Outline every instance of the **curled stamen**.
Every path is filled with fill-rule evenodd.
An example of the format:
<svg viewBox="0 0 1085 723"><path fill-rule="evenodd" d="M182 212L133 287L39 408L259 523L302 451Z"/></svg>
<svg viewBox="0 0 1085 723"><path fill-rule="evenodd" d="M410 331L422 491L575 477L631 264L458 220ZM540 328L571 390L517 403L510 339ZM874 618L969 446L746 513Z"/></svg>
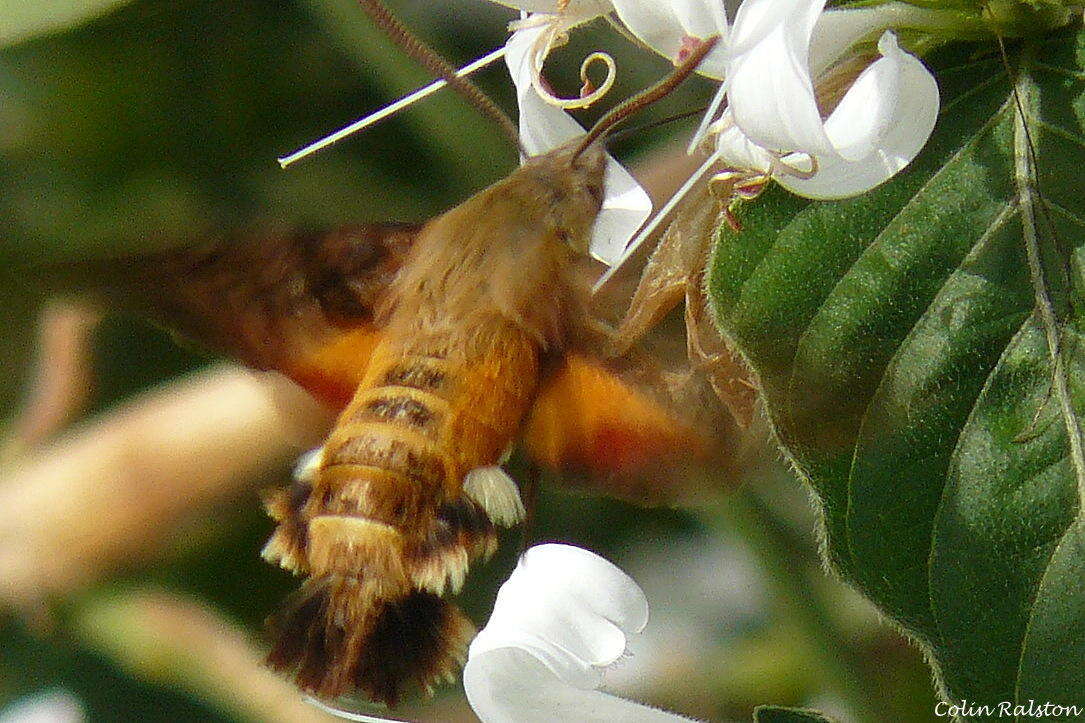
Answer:
<svg viewBox="0 0 1085 723"><path fill-rule="evenodd" d="M581 65L580 72L580 78L583 85L579 104L562 106L566 108L577 108L586 107L606 94L614 84L616 76L616 64L611 55L597 50L585 58ZM595 61L602 61L607 69L607 74L601 86L595 87L588 75L588 70Z"/></svg>
<svg viewBox="0 0 1085 723"><path fill-rule="evenodd" d="M759 195L772 177L788 177L803 180L809 180L816 176L819 170L818 158L812 154L801 151L773 151L758 146L748 159L728 158L730 166L714 176L712 182L719 192L745 198L751 198ZM725 113L707 126L705 138L699 140L703 142L711 136L716 137L717 147L725 134L737 128L733 116L729 113ZM755 145L743 137L748 145Z"/></svg>
<svg viewBox="0 0 1085 723"><path fill-rule="evenodd" d="M715 174L709 181L711 194L726 208L734 199L750 200L755 198L763 192L771 177L768 173L751 170L727 169Z"/></svg>
<svg viewBox="0 0 1085 723"><path fill-rule="evenodd" d="M602 98L612 87L616 79L616 63L609 54L597 51L586 57L580 67L580 78L583 85L581 95L574 98L564 98L557 96L548 89L541 73L546 60L552 49L563 46L567 41L567 31L583 21L577 18L560 14L534 14L509 23L509 30L514 31L535 27L546 26L546 31L540 34L531 52L532 78L532 85L540 97L549 104L566 110L586 108ZM588 71L591 65L597 62L603 62L607 69L607 75L597 88L589 78Z"/></svg>

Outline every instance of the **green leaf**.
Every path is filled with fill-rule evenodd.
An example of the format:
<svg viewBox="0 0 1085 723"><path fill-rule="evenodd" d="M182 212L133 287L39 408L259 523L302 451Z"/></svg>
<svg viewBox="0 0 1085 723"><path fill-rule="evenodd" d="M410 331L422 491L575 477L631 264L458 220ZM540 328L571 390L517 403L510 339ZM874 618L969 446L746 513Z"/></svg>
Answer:
<svg viewBox="0 0 1085 723"><path fill-rule="evenodd" d="M759 376L773 429L796 470L818 493L830 563L926 647L948 699L995 705L1006 700L1085 705L1085 530L1080 503L1085 477L1080 415L1085 404L1082 273L1085 238L1085 198L1080 181L1085 164L1085 34L1065 32L1009 50L1012 77L997 54L977 55L975 46L948 51L935 60L943 108L932 140L906 173L858 199L814 203L773 189L737 210L743 232L722 231L710 268L709 290L717 320Z"/></svg>
<svg viewBox="0 0 1085 723"><path fill-rule="evenodd" d="M67 29L109 12L127 3L130 0L48 0L40 2L29 2L25 0L0 0L0 47L13 44L35 36Z"/></svg>
<svg viewBox="0 0 1085 723"><path fill-rule="evenodd" d="M802 708L798 708L770 705L763 705L755 708L753 715L754 723L831 723L832 719L814 710Z"/></svg>

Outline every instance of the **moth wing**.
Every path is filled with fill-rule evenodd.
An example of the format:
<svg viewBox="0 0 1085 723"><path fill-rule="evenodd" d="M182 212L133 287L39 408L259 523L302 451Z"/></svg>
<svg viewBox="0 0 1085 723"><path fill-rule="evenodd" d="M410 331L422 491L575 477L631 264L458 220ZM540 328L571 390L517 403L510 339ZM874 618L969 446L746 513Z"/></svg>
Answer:
<svg viewBox="0 0 1085 723"><path fill-rule="evenodd" d="M757 401L756 384L740 357L710 318L705 289L705 270L708 265L712 242L721 223L726 217L707 183L702 183L685 198L648 259L617 332L615 347L621 351L630 348L649 332L683 300L688 359L691 365L702 373L740 427L745 428L751 423Z"/></svg>
<svg viewBox="0 0 1085 723"><path fill-rule="evenodd" d="M616 316L613 308L629 297L619 285L612 285L610 297L596 297L594 333L583 334L544 379L523 427L522 442L527 456L571 482L640 502L661 503L689 496L704 482L718 488L735 476L731 458L739 427L715 394L709 378L699 366L690 363L681 314L660 315L653 324L640 329L635 342L611 331L606 321Z"/></svg>
<svg viewBox="0 0 1085 723"><path fill-rule="evenodd" d="M726 416L711 414L715 399L689 393L687 379L659 377L659 383L668 387L663 394L633 380L608 363L571 353L545 382L526 421L523 434L524 449L531 458L573 482L614 495L648 503L664 503L687 495L697 484L703 471L715 469L722 480L730 475L726 451L735 436L734 425ZM660 398L678 391L677 387L688 387L670 400ZM678 395L688 401L684 410L677 402Z"/></svg>
<svg viewBox="0 0 1085 723"><path fill-rule="evenodd" d="M420 227L411 225L362 225L342 227L321 233L262 234L108 263L90 284L110 302L140 312L194 342L256 368L283 372L326 402L344 404L356 388L371 351L381 336L375 319L388 286L399 269Z"/></svg>

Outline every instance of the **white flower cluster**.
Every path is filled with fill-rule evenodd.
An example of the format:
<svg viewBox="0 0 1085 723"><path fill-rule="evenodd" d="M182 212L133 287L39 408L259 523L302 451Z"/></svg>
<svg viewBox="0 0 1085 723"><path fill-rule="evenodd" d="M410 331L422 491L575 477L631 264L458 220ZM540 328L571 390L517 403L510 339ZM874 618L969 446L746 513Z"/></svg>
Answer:
<svg viewBox="0 0 1085 723"><path fill-rule="evenodd" d="M547 53L570 29L606 13L613 13L626 29L649 47L678 64L694 43L715 36L720 40L698 68L700 74L720 81L719 89L690 145L691 151L709 144L713 162L702 168L722 170L748 187L763 185L770 177L797 194L816 199L834 199L860 194L887 180L915 157L931 133L940 103L935 80L918 59L901 50L890 28L905 26L923 10L895 2L861 9L824 10L825 0L744 0L729 23L723 0L498 0L525 13L506 45L506 60L519 97L521 134L526 151L544 153L583 131L564 111L576 100L553 98L539 77ZM608 177L608 193L591 248L595 256L613 265L651 211L645 195L615 162ZM815 80L863 38L878 38L880 57L859 73L827 118L822 118L815 94ZM583 100L595 100L598 90Z"/></svg>

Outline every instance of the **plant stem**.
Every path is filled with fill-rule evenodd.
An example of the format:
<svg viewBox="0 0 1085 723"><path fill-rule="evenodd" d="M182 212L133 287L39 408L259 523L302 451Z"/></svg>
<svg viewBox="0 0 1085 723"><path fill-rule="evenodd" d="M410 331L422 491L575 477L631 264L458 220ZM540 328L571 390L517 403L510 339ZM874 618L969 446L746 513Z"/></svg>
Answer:
<svg viewBox="0 0 1085 723"><path fill-rule="evenodd" d="M810 550L810 544L791 531L762 501L749 491L741 490L728 498L718 514L703 516L705 523L715 529L725 528L741 537L755 553L764 572L767 590L775 608L774 613L795 622L804 634L806 646L821 660L820 669L829 688L846 701L859 720L873 723L884 719L871 699L876 698L878 686L868 680L861 663L828 615L826 602L810 579L810 568L818 569Z"/></svg>

